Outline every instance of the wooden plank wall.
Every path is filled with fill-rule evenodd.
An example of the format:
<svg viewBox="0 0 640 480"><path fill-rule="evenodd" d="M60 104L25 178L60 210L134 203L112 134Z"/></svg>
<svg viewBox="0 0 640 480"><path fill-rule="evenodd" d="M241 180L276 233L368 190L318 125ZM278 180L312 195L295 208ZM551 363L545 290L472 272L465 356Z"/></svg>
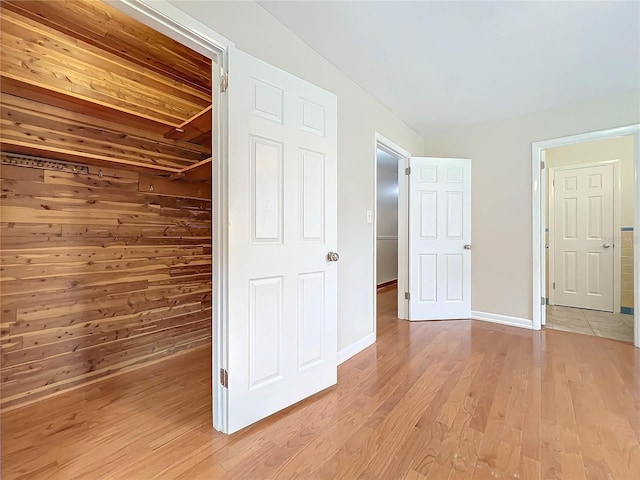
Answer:
<svg viewBox="0 0 640 480"><path fill-rule="evenodd" d="M1 203L0 208L0 302L2 315L0 331L2 408L10 407L38 398L209 342L211 338L211 200L168 196L140 192L139 173L103 169L103 178L93 166L90 176L15 166L0 166ZM174 184L188 192L180 179ZM147 191L148 177L143 187Z"/></svg>

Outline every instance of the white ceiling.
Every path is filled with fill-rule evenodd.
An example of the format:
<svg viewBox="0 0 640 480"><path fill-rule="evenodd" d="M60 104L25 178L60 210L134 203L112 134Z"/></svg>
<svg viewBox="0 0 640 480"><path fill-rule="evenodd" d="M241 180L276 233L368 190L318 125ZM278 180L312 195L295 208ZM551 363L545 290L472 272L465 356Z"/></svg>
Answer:
<svg viewBox="0 0 640 480"><path fill-rule="evenodd" d="M640 1L591 1L521 2L479 1L475 2L439 1L406 2L402 1L363 2L355 1L264 1L259 4L425 138L447 130L494 120L514 117L556 106L590 100L640 87Z"/></svg>

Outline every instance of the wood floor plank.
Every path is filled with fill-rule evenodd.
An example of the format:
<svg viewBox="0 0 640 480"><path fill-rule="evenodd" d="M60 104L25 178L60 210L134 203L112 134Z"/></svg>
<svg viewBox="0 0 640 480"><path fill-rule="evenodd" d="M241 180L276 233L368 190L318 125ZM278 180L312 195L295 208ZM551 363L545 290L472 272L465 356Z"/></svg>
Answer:
<svg viewBox="0 0 640 480"><path fill-rule="evenodd" d="M209 344L130 372L2 413L2 478L10 480L97 480L298 479L302 480L365 479L396 480L478 480L499 478L585 480L635 480L640 469L640 445L637 428L640 411L640 352L624 342L551 330L536 332L471 321L406 323L395 318L395 288L379 291L378 341L371 347L339 366L337 385L228 437L212 429L211 378L211 348Z"/></svg>

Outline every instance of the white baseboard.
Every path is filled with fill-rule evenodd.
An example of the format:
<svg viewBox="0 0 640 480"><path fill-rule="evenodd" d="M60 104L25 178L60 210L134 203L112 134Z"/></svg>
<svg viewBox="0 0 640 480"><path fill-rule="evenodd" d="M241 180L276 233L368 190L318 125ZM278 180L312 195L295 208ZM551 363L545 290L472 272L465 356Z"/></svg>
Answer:
<svg viewBox="0 0 640 480"><path fill-rule="evenodd" d="M476 311L472 311L471 314L472 319L479 320L511 326L522 328L533 329L533 322L529 319L509 316L498 314Z"/></svg>
<svg viewBox="0 0 640 480"><path fill-rule="evenodd" d="M375 343L376 339L376 334L374 332L344 348L338 352L337 358L338 366L344 362L357 354L371 345Z"/></svg>

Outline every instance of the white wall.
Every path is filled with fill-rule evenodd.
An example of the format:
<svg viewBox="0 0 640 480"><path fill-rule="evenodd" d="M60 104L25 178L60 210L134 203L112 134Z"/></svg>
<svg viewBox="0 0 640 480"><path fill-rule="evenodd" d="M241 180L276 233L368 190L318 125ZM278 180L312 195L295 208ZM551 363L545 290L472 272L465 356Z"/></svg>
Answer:
<svg viewBox="0 0 640 480"><path fill-rule="evenodd" d="M285 27L255 2L218 2L180 1L172 0L172 4L235 43L236 47L265 61L336 94L338 98L338 250L340 254L338 273L338 349L341 350L374 333L373 290L374 281L373 262L374 225L366 222L366 210L374 210L375 131L415 155L421 155L424 144L422 138Z"/></svg>
<svg viewBox="0 0 640 480"><path fill-rule="evenodd" d="M377 156L377 207L376 211L377 251L376 283L379 284L398 279L398 159L378 149Z"/></svg>
<svg viewBox="0 0 640 480"><path fill-rule="evenodd" d="M472 310L528 319L532 319L532 207L531 146L533 142L632 124L640 122L640 89L590 102L558 108L518 118L471 127L449 134L425 140L425 155L432 156L466 157L472 159L472 242L473 246L472 275Z"/></svg>

